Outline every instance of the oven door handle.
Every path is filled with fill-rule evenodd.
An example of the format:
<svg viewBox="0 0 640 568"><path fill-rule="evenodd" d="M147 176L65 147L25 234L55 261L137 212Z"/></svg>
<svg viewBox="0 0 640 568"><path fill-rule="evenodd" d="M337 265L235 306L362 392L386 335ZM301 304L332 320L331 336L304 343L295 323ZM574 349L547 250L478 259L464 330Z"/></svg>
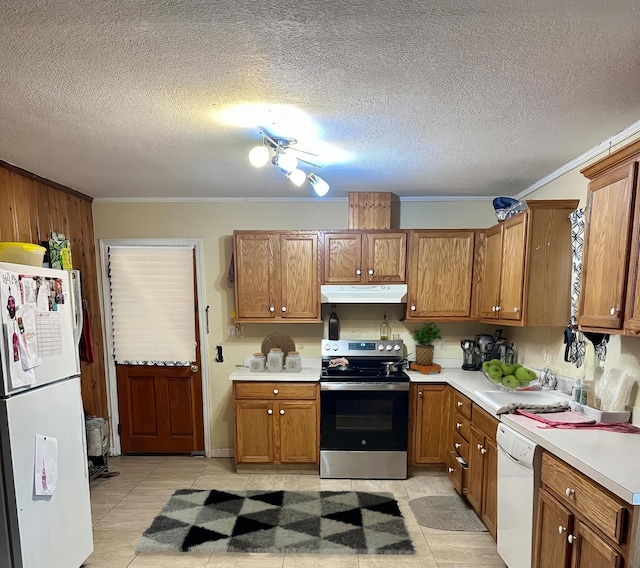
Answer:
<svg viewBox="0 0 640 568"><path fill-rule="evenodd" d="M380 392L389 391L409 391L409 383L393 383L371 382L320 382L320 391L376 391Z"/></svg>

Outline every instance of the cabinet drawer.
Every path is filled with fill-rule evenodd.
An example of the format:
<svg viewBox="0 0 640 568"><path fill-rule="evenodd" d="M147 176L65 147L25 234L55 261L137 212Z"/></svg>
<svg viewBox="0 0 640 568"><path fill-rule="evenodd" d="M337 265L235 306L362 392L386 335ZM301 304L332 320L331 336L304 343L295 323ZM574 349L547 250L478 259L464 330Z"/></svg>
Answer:
<svg viewBox="0 0 640 568"><path fill-rule="evenodd" d="M453 435L453 450L468 463L469 457L469 443L456 431Z"/></svg>
<svg viewBox="0 0 640 568"><path fill-rule="evenodd" d="M563 504L586 517L608 537L618 543L623 543L626 522L629 512L622 501L610 494L603 488L562 461L546 453L543 456L541 477L542 483L555 493Z"/></svg>
<svg viewBox="0 0 640 568"><path fill-rule="evenodd" d="M465 441L469 442L471 423L469 419L465 417L458 413L454 413L452 424L454 433L458 433Z"/></svg>
<svg viewBox="0 0 640 568"><path fill-rule="evenodd" d="M472 406L472 402L466 397L454 389L453 394L453 408L459 413L465 417L471 420Z"/></svg>
<svg viewBox="0 0 640 568"><path fill-rule="evenodd" d="M234 386L235 398L262 399L315 399L317 384L312 382L306 383L263 382L243 382L235 381Z"/></svg>
<svg viewBox="0 0 640 568"><path fill-rule="evenodd" d="M474 404L472 419L473 425L483 431L486 436L495 441L498 425L498 421L485 411L478 406Z"/></svg>
<svg viewBox="0 0 640 568"><path fill-rule="evenodd" d="M463 494L466 487L466 473L467 469L456 459L457 454L452 450L447 452L445 459L447 473L455 489L459 494Z"/></svg>

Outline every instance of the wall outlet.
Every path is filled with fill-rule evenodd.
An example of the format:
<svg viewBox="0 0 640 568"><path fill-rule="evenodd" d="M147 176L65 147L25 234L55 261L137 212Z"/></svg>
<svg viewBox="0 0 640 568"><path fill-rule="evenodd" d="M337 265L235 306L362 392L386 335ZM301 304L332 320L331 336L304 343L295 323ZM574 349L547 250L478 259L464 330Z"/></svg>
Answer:
<svg viewBox="0 0 640 568"><path fill-rule="evenodd" d="M442 337L440 340L440 349L443 350L447 349L447 339L446 337Z"/></svg>

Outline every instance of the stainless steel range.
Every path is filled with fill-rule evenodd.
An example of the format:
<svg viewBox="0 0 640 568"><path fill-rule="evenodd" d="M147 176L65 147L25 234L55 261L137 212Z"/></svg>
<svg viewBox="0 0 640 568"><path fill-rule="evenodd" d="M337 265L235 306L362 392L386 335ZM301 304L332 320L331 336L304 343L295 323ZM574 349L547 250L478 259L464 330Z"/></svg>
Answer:
<svg viewBox="0 0 640 568"><path fill-rule="evenodd" d="M407 465L409 377L403 370L403 342L399 340L322 340L322 367L320 383L321 410L320 427L320 478L407 479Z"/></svg>

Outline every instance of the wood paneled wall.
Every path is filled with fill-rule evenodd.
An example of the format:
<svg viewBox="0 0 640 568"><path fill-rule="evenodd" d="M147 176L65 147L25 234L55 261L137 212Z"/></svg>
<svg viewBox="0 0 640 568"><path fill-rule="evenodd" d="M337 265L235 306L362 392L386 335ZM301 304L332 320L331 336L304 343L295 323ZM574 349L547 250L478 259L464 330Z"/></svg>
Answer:
<svg viewBox="0 0 640 568"><path fill-rule="evenodd" d="M90 316L95 352L95 361L91 364L81 363L83 400L86 411L95 415L107 417L106 377L104 361L102 323L99 302L92 210L92 199L75 191L0 161L0 241L19 241L37 244L50 238L52 231L64 234L70 241L74 268L81 270L82 291Z"/></svg>

